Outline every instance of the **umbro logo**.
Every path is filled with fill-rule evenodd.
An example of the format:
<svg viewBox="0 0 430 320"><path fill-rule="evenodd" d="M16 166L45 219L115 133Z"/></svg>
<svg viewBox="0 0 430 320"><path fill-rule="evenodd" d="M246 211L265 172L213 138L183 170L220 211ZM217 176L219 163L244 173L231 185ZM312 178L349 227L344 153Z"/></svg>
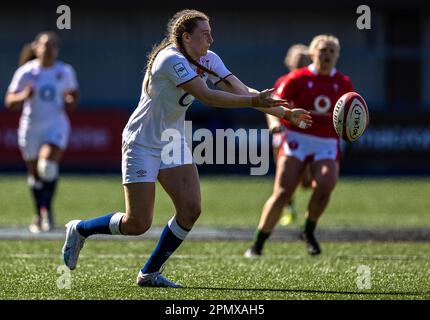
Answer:
<svg viewBox="0 0 430 320"><path fill-rule="evenodd" d="M147 172L146 170L139 170L135 173L137 173L137 177L145 177Z"/></svg>

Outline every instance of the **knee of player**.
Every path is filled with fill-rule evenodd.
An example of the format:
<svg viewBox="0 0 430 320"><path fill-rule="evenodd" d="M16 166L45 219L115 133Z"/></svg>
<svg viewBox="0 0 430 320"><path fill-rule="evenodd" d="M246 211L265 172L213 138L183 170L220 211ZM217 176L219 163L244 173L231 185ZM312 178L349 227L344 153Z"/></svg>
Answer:
<svg viewBox="0 0 430 320"><path fill-rule="evenodd" d="M37 165L37 172L40 178L45 181L50 182L56 180L58 176L59 172L59 167L57 162L52 160L46 159L39 159Z"/></svg>
<svg viewBox="0 0 430 320"><path fill-rule="evenodd" d="M145 233L151 227L152 221L148 220L140 220L123 218L121 225L121 229L124 234L131 235L140 235Z"/></svg>
<svg viewBox="0 0 430 320"><path fill-rule="evenodd" d="M200 201L195 200L191 200L184 204L184 205L181 211L182 211L182 216L187 220L192 223L194 223L199 217L201 213L201 205Z"/></svg>
<svg viewBox="0 0 430 320"><path fill-rule="evenodd" d="M288 195L287 190L285 188L279 187L274 190L273 195L276 199L278 201L285 201L285 202L289 200L288 198L287 200Z"/></svg>
<svg viewBox="0 0 430 320"><path fill-rule="evenodd" d="M202 211L201 206L201 205L200 201L195 201L190 204L189 212L190 210L191 215L197 219L200 215Z"/></svg>
<svg viewBox="0 0 430 320"><path fill-rule="evenodd" d="M319 179L318 179L316 184L318 189L322 191L323 192L330 194L336 185L337 179L330 177L326 176L326 177Z"/></svg>

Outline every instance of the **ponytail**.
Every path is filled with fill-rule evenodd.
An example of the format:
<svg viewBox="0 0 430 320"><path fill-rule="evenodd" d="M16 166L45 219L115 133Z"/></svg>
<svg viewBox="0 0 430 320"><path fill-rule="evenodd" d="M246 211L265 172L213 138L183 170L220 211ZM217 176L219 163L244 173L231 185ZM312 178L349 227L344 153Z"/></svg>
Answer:
<svg viewBox="0 0 430 320"><path fill-rule="evenodd" d="M36 58L36 56L33 49L33 43L26 43L21 50L19 60L19 64L17 65L21 66L28 62L28 61L32 60Z"/></svg>

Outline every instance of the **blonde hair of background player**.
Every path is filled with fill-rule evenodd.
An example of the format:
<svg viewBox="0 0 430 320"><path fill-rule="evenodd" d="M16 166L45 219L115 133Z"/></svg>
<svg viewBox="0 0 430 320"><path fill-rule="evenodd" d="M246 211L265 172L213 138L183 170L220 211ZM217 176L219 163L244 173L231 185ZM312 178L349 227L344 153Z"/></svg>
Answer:
<svg viewBox="0 0 430 320"><path fill-rule="evenodd" d="M329 75L332 70L336 65L340 52L340 43L337 37L330 35L326 34L322 34L314 37L311 42L309 46L309 50L312 61L315 67L319 74L324 75Z"/></svg>

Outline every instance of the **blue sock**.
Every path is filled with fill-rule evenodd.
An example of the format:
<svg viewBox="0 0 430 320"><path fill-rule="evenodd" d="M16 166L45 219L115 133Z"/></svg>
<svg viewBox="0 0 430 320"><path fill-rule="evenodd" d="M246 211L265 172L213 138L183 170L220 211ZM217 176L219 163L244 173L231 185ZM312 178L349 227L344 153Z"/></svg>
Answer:
<svg viewBox="0 0 430 320"><path fill-rule="evenodd" d="M44 181L42 179L43 185L43 187L42 192L44 200L46 204L46 208L48 211L49 212L51 211L51 207L52 201L55 191L57 183L57 179L53 180L55 181L48 181L50 182Z"/></svg>
<svg viewBox="0 0 430 320"><path fill-rule="evenodd" d="M45 206L45 202L43 201L42 190L42 186L41 184L39 185L34 185L30 187L32 192L34 201L36 205L36 214L39 218L40 216L40 211L41 207Z"/></svg>
<svg viewBox="0 0 430 320"><path fill-rule="evenodd" d="M161 235L158 243L148 260L144 266L141 270L142 273L151 273L159 271L161 267L167 260L176 249L178 248L185 238L189 231L190 230L186 230L178 225L175 218L172 218L169 222L164 228Z"/></svg>
<svg viewBox="0 0 430 320"><path fill-rule="evenodd" d="M110 228L109 224L112 217L116 212L109 214L92 219L82 221L77 224L76 228L79 233L80 234L86 238L87 237L91 235L98 234L112 234Z"/></svg>

